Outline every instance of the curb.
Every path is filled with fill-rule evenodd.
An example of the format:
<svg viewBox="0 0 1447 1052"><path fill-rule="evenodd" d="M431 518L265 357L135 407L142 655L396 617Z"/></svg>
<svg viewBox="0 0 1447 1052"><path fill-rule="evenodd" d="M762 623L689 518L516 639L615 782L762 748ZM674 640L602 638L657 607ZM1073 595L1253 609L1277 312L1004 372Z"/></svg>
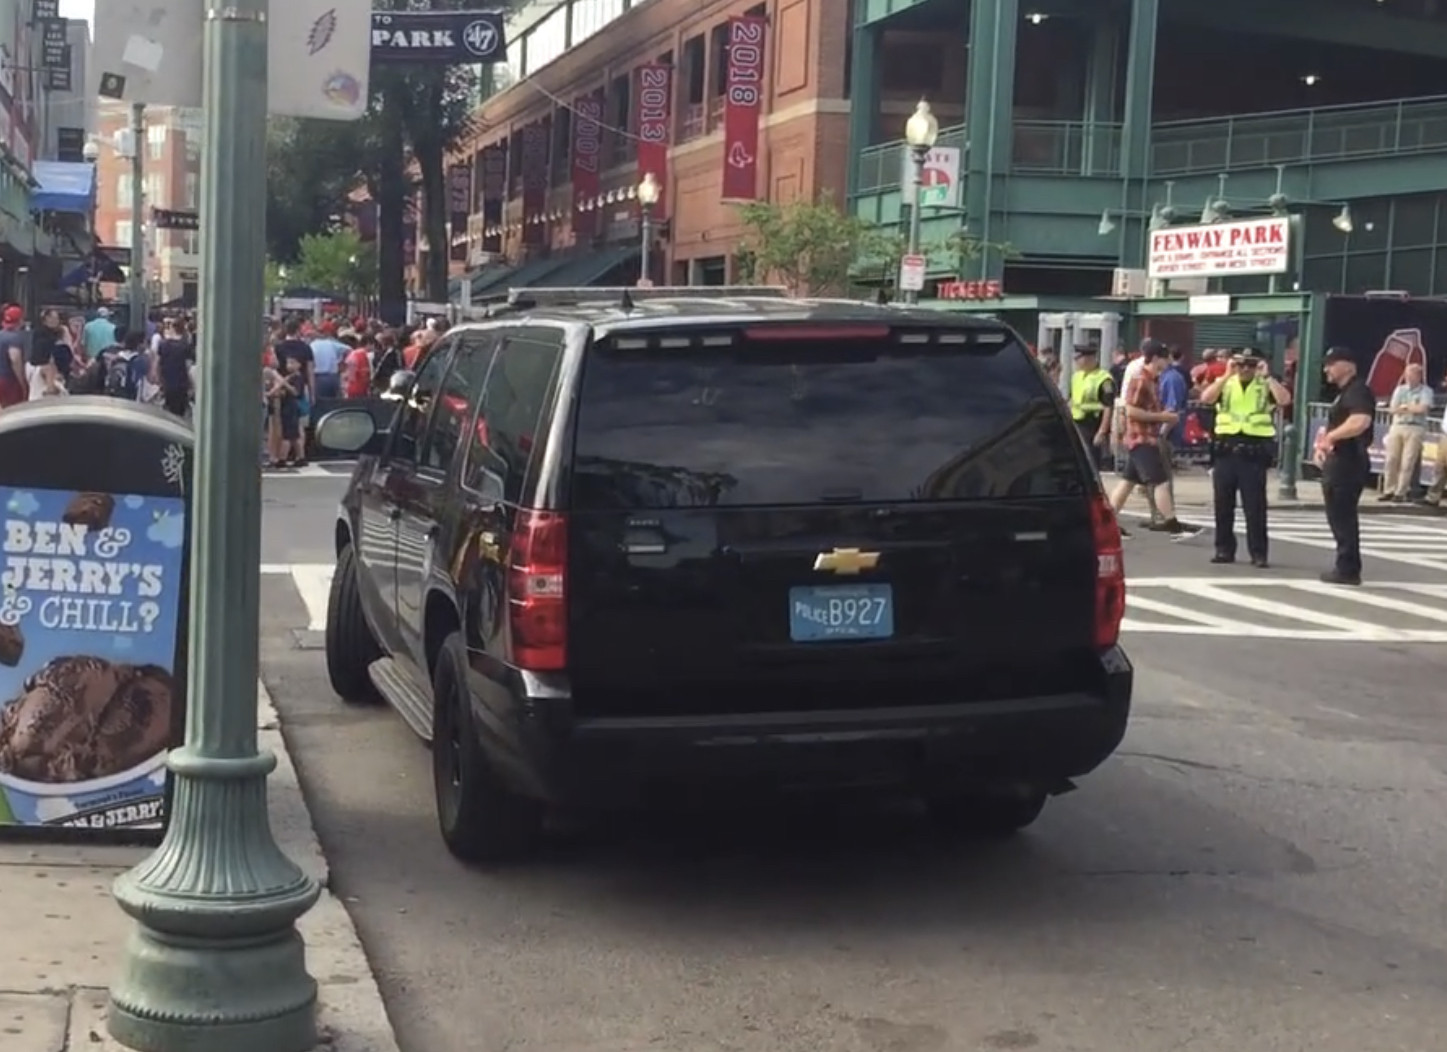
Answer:
<svg viewBox="0 0 1447 1052"><path fill-rule="evenodd" d="M401 1052L372 969L348 912L329 886L330 872L293 763L283 739L279 717L265 684L258 681L258 748L273 753L278 764L268 780L269 817L278 844L291 859L322 886L318 902L297 924L306 945L307 970L318 982L318 1052ZM100 1052L129 1052L106 1033L107 990L76 986L72 991L66 1049Z"/></svg>

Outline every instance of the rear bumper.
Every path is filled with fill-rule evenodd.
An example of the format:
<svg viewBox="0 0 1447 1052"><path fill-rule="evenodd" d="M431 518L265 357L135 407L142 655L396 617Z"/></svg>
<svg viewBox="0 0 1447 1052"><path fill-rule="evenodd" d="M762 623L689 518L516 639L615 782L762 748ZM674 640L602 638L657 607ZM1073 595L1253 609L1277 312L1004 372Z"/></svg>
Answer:
<svg viewBox="0 0 1447 1052"><path fill-rule="evenodd" d="M526 703L513 711L530 712L514 741L485 743L508 754L496 757L516 789L561 803L629 803L692 789L733 791L891 786L924 789L1006 781L1034 782L1048 789L1090 772L1111 755L1123 738L1128 723L1134 670L1118 647L1102 656L1104 690L1008 700L853 709L736 714L572 719L561 715L556 698Z"/></svg>

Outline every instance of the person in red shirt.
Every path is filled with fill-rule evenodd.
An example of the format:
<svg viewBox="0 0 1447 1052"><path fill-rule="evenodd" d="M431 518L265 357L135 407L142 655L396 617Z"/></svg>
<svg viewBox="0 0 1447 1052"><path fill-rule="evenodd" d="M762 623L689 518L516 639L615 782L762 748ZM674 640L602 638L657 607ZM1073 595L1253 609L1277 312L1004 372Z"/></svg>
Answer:
<svg viewBox="0 0 1447 1052"><path fill-rule="evenodd" d="M345 398L366 398L370 392L372 379L372 350L368 342L359 339L349 330L344 330L341 339L353 347L347 354L343 366L343 393Z"/></svg>
<svg viewBox="0 0 1447 1052"><path fill-rule="evenodd" d="M27 347L25 334L22 330L24 315L23 309L15 305L7 305L0 314L0 409L25 402L28 395L26 376Z"/></svg>
<svg viewBox="0 0 1447 1052"><path fill-rule="evenodd" d="M1123 440L1128 455L1120 481L1111 495L1111 503L1118 517L1136 486L1144 487L1163 520L1148 526L1152 531L1179 534L1199 532L1195 527L1186 526L1177 519L1169 485L1170 473L1160 445L1160 434L1177 423L1178 413L1163 410L1158 391L1159 377L1168 366L1167 352L1163 345L1147 339L1141 350L1142 368L1127 384L1123 398L1124 426ZM1122 528L1122 536L1130 535Z"/></svg>

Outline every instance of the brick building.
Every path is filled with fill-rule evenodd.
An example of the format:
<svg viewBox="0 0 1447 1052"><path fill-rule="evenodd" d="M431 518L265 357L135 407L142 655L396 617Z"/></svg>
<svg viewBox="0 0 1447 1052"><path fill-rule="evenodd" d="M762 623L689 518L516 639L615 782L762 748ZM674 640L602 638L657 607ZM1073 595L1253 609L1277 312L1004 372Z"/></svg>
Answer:
<svg viewBox="0 0 1447 1052"><path fill-rule="evenodd" d="M177 301L195 302L200 264L197 233L193 230L156 229L150 221L153 209L194 213L198 205L201 134L200 112L172 107L147 107L143 143L146 244L145 274L149 304ZM102 146L97 161L96 232L101 245L130 248L134 218L131 212L131 160L114 148L118 134L129 128L129 105L102 102L97 111L97 137Z"/></svg>
<svg viewBox="0 0 1447 1052"><path fill-rule="evenodd" d="M509 63L494 72L508 86L481 104L476 133L451 160L452 259L467 262L474 291L531 284L564 285L637 279L641 226L635 191L646 171L661 184L651 278L662 283L721 284L731 279L741 231L731 198L781 201L827 189L843 202L848 155L848 21L846 5L814 0L572 0L533 20L509 42Z"/></svg>

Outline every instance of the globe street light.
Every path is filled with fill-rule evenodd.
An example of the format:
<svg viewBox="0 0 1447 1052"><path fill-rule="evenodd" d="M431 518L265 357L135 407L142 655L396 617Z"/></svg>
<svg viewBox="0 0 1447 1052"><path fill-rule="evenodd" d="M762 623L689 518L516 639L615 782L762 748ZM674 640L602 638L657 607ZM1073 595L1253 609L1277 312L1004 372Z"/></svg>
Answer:
<svg viewBox="0 0 1447 1052"><path fill-rule="evenodd" d="M938 121L926 100L921 99L914 112L905 123L905 138L912 157L912 187L907 246L908 255L918 255L920 245L921 195L924 167L930 151L935 146L939 131ZM905 301L909 303L917 303L918 295L916 290L904 290Z"/></svg>
<svg viewBox="0 0 1447 1052"><path fill-rule="evenodd" d="M97 163L100 155L100 146L92 139L85 141L82 151L82 157L85 162L91 164Z"/></svg>
<svg viewBox="0 0 1447 1052"><path fill-rule="evenodd" d="M652 172L647 172L636 189L636 195L641 207L641 246L639 287L648 287L652 285L651 272L652 212L661 195L661 188Z"/></svg>

